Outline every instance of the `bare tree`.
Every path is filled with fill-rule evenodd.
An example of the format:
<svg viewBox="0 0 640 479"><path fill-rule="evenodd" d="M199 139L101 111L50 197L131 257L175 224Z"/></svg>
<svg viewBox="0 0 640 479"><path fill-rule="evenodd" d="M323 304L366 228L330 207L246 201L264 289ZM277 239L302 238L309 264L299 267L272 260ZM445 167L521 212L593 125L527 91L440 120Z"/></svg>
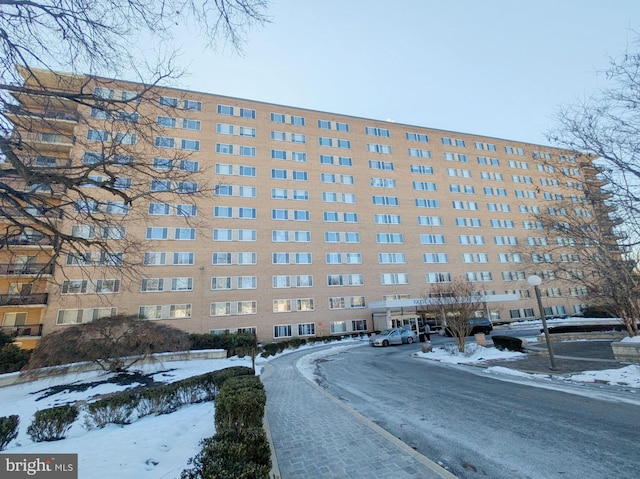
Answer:
<svg viewBox="0 0 640 479"><path fill-rule="evenodd" d="M557 126L546 134L549 140L559 146L578 152L597 168L597 176L605 185L618 218L623 223L627 242L636 245L640 240L640 149L640 35L618 58L610 58L609 69L605 72L608 83L606 87L590 96L560 109L557 115Z"/></svg>
<svg viewBox="0 0 640 479"><path fill-rule="evenodd" d="M27 367L33 369L82 361L91 361L99 365L103 370L112 372L125 371L154 353L187 350L189 346L188 334L175 328L140 319L134 316L119 315L99 319L89 323L71 326L62 330L43 337L34 351Z"/></svg>
<svg viewBox="0 0 640 479"><path fill-rule="evenodd" d="M464 353L465 349L466 339L470 334L473 326L470 321L475 315L477 311L483 310L483 296L475 284L462 278L457 278L449 283L437 283L427 291L426 296L430 301L426 308L436 312L444 319L446 328L454 338L459 351Z"/></svg>
<svg viewBox="0 0 640 479"><path fill-rule="evenodd" d="M162 165L154 165L150 153L139 145L153 145L155 137L162 135L166 128L144 114L149 106L162 104L153 87L175 80L180 74L175 65L175 55L170 49L172 39L178 28L190 26L203 35L211 46L222 40L239 50L246 28L265 23L266 0L215 0L209 3L190 0L149 1L143 0L108 0L100 3L81 0L10 1L0 0L0 239L0 250L17 250L26 244L46 246L46 252L27 265L17 265L28 273L50 273L54 264L64 261L82 266L90 277L94 266L118 268L121 273L133 274L139 264L141 239L126 234L126 225L139 220L147 212L133 205L152 202L173 206L176 215L183 216L186 223L193 222L190 211L195 207L195 197L211 191L210 187L192 178L198 164L190 160L189 149L169 149ZM135 91L126 91L122 83L99 76L125 76L136 82ZM153 39L160 47L154 60L143 48ZM70 156L79 151L85 152L81 158ZM74 230L67 225L83 225Z"/></svg>
<svg viewBox="0 0 640 479"><path fill-rule="evenodd" d="M605 205L601 190L586 182L579 196L550 203L548 209L532 215L531 223L544 244L540 246L533 242L517 249L528 269L549 281L549 287L542 290L543 294L554 297L564 295L581 298L590 305L606 311L613 316L621 318L630 336L638 335L637 321L640 316L640 276L636 268L638 263L638 251L634 242L629 243L624 231L618 228L616 219L609 216L612 206Z"/></svg>

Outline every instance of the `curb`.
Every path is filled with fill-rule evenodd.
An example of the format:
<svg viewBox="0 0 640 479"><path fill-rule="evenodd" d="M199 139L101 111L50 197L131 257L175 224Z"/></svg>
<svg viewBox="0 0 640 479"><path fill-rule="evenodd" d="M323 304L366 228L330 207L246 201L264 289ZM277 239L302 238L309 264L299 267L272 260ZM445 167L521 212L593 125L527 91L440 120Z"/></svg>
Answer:
<svg viewBox="0 0 640 479"><path fill-rule="evenodd" d="M310 380L300 373L297 364L301 358L296 363L296 368L303 379L309 383L327 398L345 410L370 429L390 442L438 475L443 479L459 479L459 478L432 460L416 451L405 443L351 407L328 392L314 381Z"/></svg>
<svg viewBox="0 0 640 479"><path fill-rule="evenodd" d="M265 413L263 419L263 426L269 443L271 454L271 461L272 467L269 476L271 478L281 478L281 476L276 453L272 438L271 431L265 406ZM275 369L272 365L266 362L262 366L263 370L259 376L262 382L263 377L267 377L272 374ZM267 400L268 402L268 395Z"/></svg>

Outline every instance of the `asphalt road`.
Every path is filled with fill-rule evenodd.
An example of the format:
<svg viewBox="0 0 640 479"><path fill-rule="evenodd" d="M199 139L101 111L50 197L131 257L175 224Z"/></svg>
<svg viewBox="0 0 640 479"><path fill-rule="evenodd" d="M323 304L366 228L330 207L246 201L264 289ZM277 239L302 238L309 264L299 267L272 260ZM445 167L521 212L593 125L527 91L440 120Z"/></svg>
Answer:
<svg viewBox="0 0 640 479"><path fill-rule="evenodd" d="M469 366L453 366L411 357L409 353L420 350L419 344L382 348L356 347L318 362L317 367L321 385L334 395L421 453L445 467L460 478L490 478L494 479L555 478L571 479L612 478L640 478L640 459L638 455L640 406L597 399L591 397L497 380ZM445 339L435 337L434 343Z"/></svg>

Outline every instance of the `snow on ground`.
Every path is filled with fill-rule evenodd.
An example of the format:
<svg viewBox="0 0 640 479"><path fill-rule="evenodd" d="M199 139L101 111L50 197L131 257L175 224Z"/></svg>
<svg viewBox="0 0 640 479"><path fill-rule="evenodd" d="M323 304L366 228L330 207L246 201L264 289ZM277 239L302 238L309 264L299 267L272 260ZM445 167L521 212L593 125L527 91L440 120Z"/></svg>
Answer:
<svg viewBox="0 0 640 479"><path fill-rule="evenodd" d="M188 466L187 461L200 450L199 441L214 434L214 403L208 403L186 406L171 414L145 417L127 426L109 425L102 429L86 430L81 416L73 425L63 441L33 443L26 433L35 411L71 402L87 400L98 395L128 388L111 383L95 384L84 391L60 392L44 398L44 392L49 388L68 384L79 385L105 380L109 375L97 371L44 379L0 388L0 416L15 414L20 415L20 430L18 438L10 443L5 453L77 453L79 462L79 477L95 479L172 479L178 477L181 471ZM170 382L207 372L232 366L251 366L250 358L222 359L167 362L144 366L140 372L153 375L155 381ZM526 355L521 353L498 350L492 347L481 347L469 342L470 347L466 354L458 354L452 346L436 348L430 353L415 352L416 357L448 363L465 364L480 364L489 360L518 360ZM640 367L635 365L603 371L586 371L572 376L567 380L579 382L597 382L626 385L640 389ZM340 353L351 347L366 344L366 339L342 341L320 351L312 352L299 360L297 366L304 376L313 380L316 361L321 357ZM514 368L500 367L487 367L487 373L515 376L523 379L550 376L521 373ZM265 360L257 358L257 368L259 373ZM308 349L316 346L303 346Z"/></svg>
<svg viewBox="0 0 640 479"><path fill-rule="evenodd" d="M433 351L425 353L421 352L415 353L415 356L447 363L460 364L466 364L479 363L491 360L504 360L517 359L526 357L525 353L502 350L492 347L486 347L478 346L473 343L468 343L464 353L459 353L456 346L452 344L442 347L435 348Z"/></svg>
<svg viewBox="0 0 640 479"><path fill-rule="evenodd" d="M480 364L490 360L517 360L526 357L526 353L499 350L493 347L482 347L472 343L468 343L465 353L459 353L453 344L436 348L432 351L426 353L420 352L413 354L417 357L453 364ZM631 365L626 367L606 370L590 371L585 371L562 378L568 381L590 383L596 382L617 385L623 385L635 388L640 388L640 365ZM514 376L536 378L549 378L550 374L531 374L518 371L514 364L514 369L502 366L493 366L486 368L486 372ZM637 342L639 337L627 338Z"/></svg>
<svg viewBox="0 0 640 479"><path fill-rule="evenodd" d="M579 374L572 375L569 379L573 381L585 382L589 383L596 382L611 384L624 385L636 388L640 388L640 367L637 365L630 365L622 368L599 371L585 371Z"/></svg>
<svg viewBox="0 0 640 479"><path fill-rule="evenodd" d="M548 326L556 326L574 323L581 324L611 324L623 321L619 318L595 318L573 317L567 317L565 318L549 318L545 320ZM535 320L530 320L516 321L508 323L508 329L531 328L542 327L542 322L539 318Z"/></svg>
<svg viewBox="0 0 640 479"><path fill-rule="evenodd" d="M49 442L34 443L26 433L34 414L38 410L72 402L84 400L98 395L125 389L132 386L119 386L112 383L102 384L84 391L62 392L43 398L43 393L51 387L69 384L78 385L102 381L113 375L98 371L45 379L0 388L1 416L18 414L20 418L19 436L2 452L7 453L78 453L79 478L104 479L153 479L176 478L187 465L187 461L200 450L199 441L215 434L214 417L214 404L210 402L183 407L174 413L158 416L148 416L126 426L107 425L104 429L84 429L82 414L72 426L64 440ZM226 359L182 361L158 363L140 368L143 373L152 375L156 381L170 383L181 379L232 366L251 366L250 358L232 358Z"/></svg>

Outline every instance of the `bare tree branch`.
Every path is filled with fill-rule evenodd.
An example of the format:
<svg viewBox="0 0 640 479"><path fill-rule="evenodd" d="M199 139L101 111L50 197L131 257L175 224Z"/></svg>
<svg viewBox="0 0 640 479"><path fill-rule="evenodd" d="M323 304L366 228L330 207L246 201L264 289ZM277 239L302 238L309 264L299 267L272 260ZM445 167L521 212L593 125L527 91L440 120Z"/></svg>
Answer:
<svg viewBox="0 0 640 479"><path fill-rule="evenodd" d="M89 279L96 276L97 266L103 275L114 267L120 276L135 275L142 262L141 245L145 240L127 232L127 225L146 219L148 203L171 208L171 213L182 217L186 226L200 227L195 218L196 197L213 194L212 185L203 183L205 175L193 174L202 169L185 149L168 148L160 161L136 145L154 145L155 137L170 136L164 127L144 114L151 104L157 109L159 99L153 87L175 80L183 73L175 67L175 55L167 46L185 25L198 30L213 47L218 41L228 42L238 51L248 28L266 23L267 0L219 0L199 2L194 0L107 0L99 2L84 0L0 0L0 225L0 268L22 268L28 276L50 274L54 264L77 265ZM122 84L99 75L112 76L126 75L138 83L134 91L121 93ZM152 37L165 53L153 62L143 50ZM26 245L36 248L28 260L19 259Z"/></svg>

